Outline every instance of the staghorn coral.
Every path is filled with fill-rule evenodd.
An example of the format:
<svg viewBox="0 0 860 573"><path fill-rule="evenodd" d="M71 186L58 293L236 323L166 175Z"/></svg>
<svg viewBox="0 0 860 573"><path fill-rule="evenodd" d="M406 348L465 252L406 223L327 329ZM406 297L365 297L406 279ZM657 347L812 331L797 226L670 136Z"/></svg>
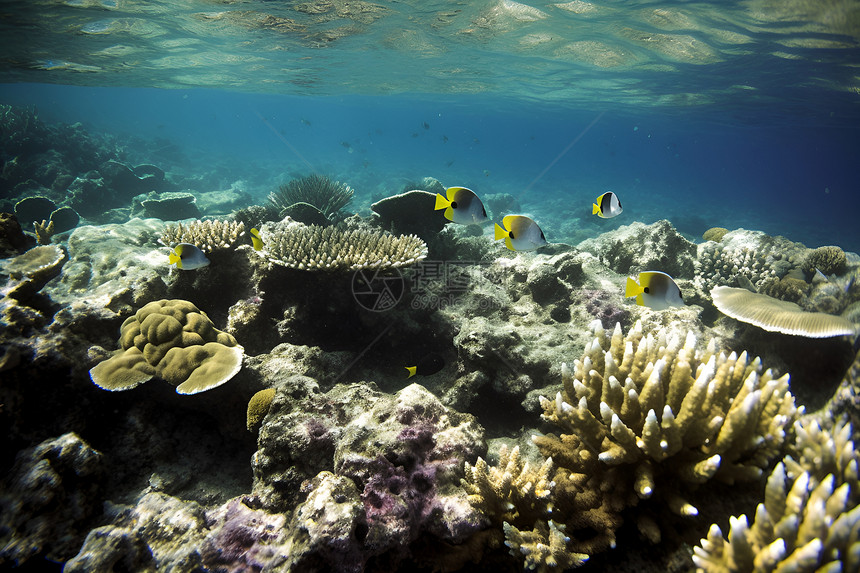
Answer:
<svg viewBox="0 0 860 573"><path fill-rule="evenodd" d="M800 473L792 483L787 482L785 465L780 462L768 478L764 502L758 505L752 526L745 515L729 518L730 528L727 540L718 525L712 524L707 536L694 550L693 559L700 572L795 571L801 572L828 571L857 571L860 567L860 541L857 534L860 529L860 507L850 502L848 482L837 486L833 474L829 474L820 482L807 472ZM851 484L856 487L856 480Z"/></svg>
<svg viewBox="0 0 860 573"><path fill-rule="evenodd" d="M702 351L694 334L667 328L645 335L640 321L624 336L618 324L612 333L605 333L598 320L591 324L595 337L582 358L574 363L573 371L562 364L563 391L553 400L542 398L543 417L563 431L559 437L549 434L532 438L544 456L551 456L556 464L575 473L602 475L605 482L612 482L611 495L620 496L622 505L635 505L642 500L658 499L676 515L696 515L699 511L686 500L694 488L714 478L728 483L757 479L782 447L788 429L796 414L793 397L788 390L788 375L776 379L770 370L763 372L760 359L750 361L745 353L718 354L713 339ZM638 526L643 534L654 542L661 537L656 522L640 511Z"/></svg>
<svg viewBox="0 0 860 573"><path fill-rule="evenodd" d="M306 177L295 179L280 187L278 191L269 195L269 202L278 209L280 218L286 215L298 218L297 205L303 205L302 209L306 211L309 205L330 222L338 218L342 209L351 201L354 191L347 185L321 175L313 174ZM307 216L314 216L306 213ZM307 222L314 222L313 219Z"/></svg>
<svg viewBox="0 0 860 573"><path fill-rule="evenodd" d="M806 276L810 277L814 274L816 269L826 275L837 275L841 274L845 271L847 264L847 258L845 252L839 246L825 246L812 250L803 261L801 268Z"/></svg>
<svg viewBox="0 0 860 573"><path fill-rule="evenodd" d="M571 539L565 535L565 526L556 524L551 519L545 524L539 521L532 531L522 531L507 523L503 524L507 544L513 555L523 555L525 568L542 573L553 570L567 570L581 565L587 561L589 556L568 551L567 544Z"/></svg>
<svg viewBox="0 0 860 573"><path fill-rule="evenodd" d="M834 476L838 485L846 483L853 484L850 492L855 504L860 500L860 488L858 482L860 478L860 453L855 448L852 439L852 424L845 422L837 422L831 430L824 428L815 419L803 419L795 422L794 429L797 441L789 448L790 452L783 460L789 478L797 478L806 471L813 480L821 481L829 474Z"/></svg>
<svg viewBox="0 0 860 573"><path fill-rule="evenodd" d="M36 236L37 243L40 245L49 245L54 234L56 233L54 221L46 221L44 220L40 222L34 222L34 233Z"/></svg>
<svg viewBox="0 0 860 573"><path fill-rule="evenodd" d="M499 461L497 466L490 467L483 458L478 458L474 466L465 462L465 476L462 481L462 485L469 495L469 501L497 526L504 522L510 522L525 517L526 521L533 521L537 518L545 516L550 510L550 499L555 483L551 478L554 473L552 459L548 457L541 466L535 468L521 458L518 445L509 450L505 444L499 450Z"/></svg>
<svg viewBox="0 0 860 573"><path fill-rule="evenodd" d="M126 320L121 327L120 345L123 351L98 364L90 370L91 379L97 386L110 391L128 390L157 376L174 385L179 394L193 394L214 388L226 382L238 372L242 363L243 350L232 335L217 330L207 316L190 302L182 300L159 300L147 304Z"/></svg>
<svg viewBox="0 0 860 573"><path fill-rule="evenodd" d="M171 247L179 243L191 243L207 253L215 251L229 249L235 246L245 234L245 226L243 222L212 220L203 221L197 220L184 225L180 222L176 226L168 225L160 236L160 242L166 246Z"/></svg>
<svg viewBox="0 0 860 573"><path fill-rule="evenodd" d="M266 223L261 231L264 244L263 255L270 261L279 265L302 270L322 270L333 271L367 269L374 270L396 268L410 265L423 259L427 253L427 245L415 235L396 236L359 229L347 230L335 227L306 226L286 218L282 223Z"/></svg>

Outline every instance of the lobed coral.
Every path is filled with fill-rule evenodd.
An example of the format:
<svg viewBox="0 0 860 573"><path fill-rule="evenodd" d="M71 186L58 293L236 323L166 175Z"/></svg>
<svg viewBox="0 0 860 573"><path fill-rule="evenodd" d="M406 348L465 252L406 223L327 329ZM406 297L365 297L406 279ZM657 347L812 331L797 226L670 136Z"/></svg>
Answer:
<svg viewBox="0 0 860 573"><path fill-rule="evenodd" d="M261 231L264 243L263 255L270 261L279 265L302 270L350 271L364 269L374 270L396 268L410 265L426 257L427 245L415 235L397 236L358 229L347 230L337 227L306 226L287 219L279 223L266 223Z"/></svg>
<svg viewBox="0 0 860 573"><path fill-rule="evenodd" d="M176 226L167 225L159 239L162 244L171 247L179 243L191 243L207 253L215 251L229 249L235 246L245 234L245 226L243 222L212 220L201 221L197 220L184 225L180 222Z"/></svg>
<svg viewBox="0 0 860 573"><path fill-rule="evenodd" d="M729 230L725 228L721 227L713 227L705 231L702 236L703 240L708 241L720 242L725 234L729 232Z"/></svg>
<svg viewBox="0 0 860 573"><path fill-rule="evenodd" d="M90 370L91 379L97 386L110 391L128 390L157 376L174 385L179 394L193 394L214 388L226 382L241 369L243 350L232 335L217 330L207 316L190 302L181 300L159 300L147 304L126 320L121 327L120 343L122 352L98 364Z"/></svg>

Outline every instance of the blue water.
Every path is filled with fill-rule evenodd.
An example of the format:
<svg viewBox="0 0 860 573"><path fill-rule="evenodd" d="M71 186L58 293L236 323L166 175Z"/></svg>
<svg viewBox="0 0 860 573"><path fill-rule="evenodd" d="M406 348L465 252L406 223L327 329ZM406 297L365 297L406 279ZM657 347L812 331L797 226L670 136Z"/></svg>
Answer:
<svg viewBox="0 0 860 573"><path fill-rule="evenodd" d="M44 122L80 123L95 133L108 133L131 142L136 138L161 142L181 151L189 163L174 167L187 175L202 174L219 167L225 188L236 180L260 202L278 185L308 173L322 173L350 184L357 192L354 210L366 209L374 199L399 192L407 182L431 175L447 185L467 185L482 194L505 192L517 196L523 210L539 217L568 217L556 225L556 241L574 241L583 237L575 228L586 224L589 235L635 220L649 222L665 217L693 237L712 226L741 227L781 234L811 246L834 244L860 252L860 190L856 165L860 164L860 126L856 121L811 123L805 116L753 125L725 116L717 105L695 110L634 109L608 105L573 109L551 104L522 104L490 93L462 96L428 94L311 96L242 93L210 89L166 90L148 88L84 87L43 84L7 84L0 87L0 102L35 106ZM622 197L625 213L613 222L589 220L590 201L608 189ZM172 151L165 156L156 154L148 160L171 170Z"/></svg>

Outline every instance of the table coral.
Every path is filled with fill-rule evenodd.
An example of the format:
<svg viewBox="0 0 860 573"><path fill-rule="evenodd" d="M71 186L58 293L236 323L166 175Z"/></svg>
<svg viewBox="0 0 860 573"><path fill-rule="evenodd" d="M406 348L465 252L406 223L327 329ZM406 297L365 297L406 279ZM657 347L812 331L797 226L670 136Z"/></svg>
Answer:
<svg viewBox="0 0 860 573"><path fill-rule="evenodd" d="M349 271L361 269L379 270L408 266L425 258L427 254L427 245L415 235L396 236L359 229L348 230L334 226L330 227L308 226L287 219L279 223L265 223L261 232L264 244L263 254L270 262L283 266L302 270Z"/></svg>
<svg viewBox="0 0 860 573"><path fill-rule="evenodd" d="M216 329L206 315L190 302L181 300L160 300L147 304L124 322L121 328L120 344L122 352L90 369L91 380L98 386L111 391L128 390L157 376L174 385L179 394L193 394L214 388L226 382L241 369L243 350L232 336Z"/></svg>
<svg viewBox="0 0 860 573"><path fill-rule="evenodd" d="M172 247L179 243L189 243L199 247L202 251L209 253L234 247L245 234L245 226L243 222L215 220L197 220L184 224L180 222L175 226L168 224L161 235L159 241L168 247Z"/></svg>
<svg viewBox="0 0 860 573"><path fill-rule="evenodd" d="M746 353L719 354L712 339L703 350L693 333L667 328L645 335L639 322L624 336L619 326L607 334L598 321L591 325L596 337L571 370L564 364L562 370L563 391L553 400L543 398L544 418L561 429L562 435L537 436L533 439L543 454L574 473L602 474L605 480L614 481L614 493L624 497L628 506L643 500L660 499L660 504L678 515L697 515L697 509L687 501L688 494L697 486L714 478L729 483L757 478L781 449L796 412L793 397L788 390L788 375L776 379L770 370L762 372L761 360L749 360ZM661 536L654 522L640 516L640 531L655 542Z"/></svg>

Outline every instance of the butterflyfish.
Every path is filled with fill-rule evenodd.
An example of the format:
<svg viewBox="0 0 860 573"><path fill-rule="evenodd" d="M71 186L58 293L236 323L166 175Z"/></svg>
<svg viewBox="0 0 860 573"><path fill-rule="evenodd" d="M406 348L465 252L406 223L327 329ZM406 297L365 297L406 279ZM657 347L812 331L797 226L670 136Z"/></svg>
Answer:
<svg viewBox="0 0 860 573"><path fill-rule="evenodd" d="M606 192L597 198L592 205L592 214L595 214L602 218L612 218L618 215L620 215L623 209L621 203L616 194L612 192Z"/></svg>
<svg viewBox="0 0 860 573"><path fill-rule="evenodd" d="M404 367L408 372L407 379L417 375L428 376L439 372L445 365L444 359L437 353L430 353L419 360L416 366Z"/></svg>
<svg viewBox="0 0 860 573"><path fill-rule="evenodd" d="M645 271L638 274L638 282L632 278L627 278L625 297L636 297L636 303L641 306L646 306L654 310L663 310L673 307L681 307L685 306L681 292L672 277L665 273L658 271Z"/></svg>
<svg viewBox="0 0 860 573"><path fill-rule="evenodd" d="M486 211L481 201L473 191L464 187L451 187L446 190L447 198L437 193L435 205L435 210L445 209L444 216L450 221L461 224L480 224L488 220Z"/></svg>
<svg viewBox="0 0 860 573"><path fill-rule="evenodd" d="M251 228L250 233L252 244L254 250L258 251L262 250L264 243L260 235L259 230L255 228Z"/></svg>
<svg viewBox="0 0 860 573"><path fill-rule="evenodd" d="M169 264L181 270L193 270L208 266L210 262L201 249L190 243L178 243L171 251L168 256Z"/></svg>
<svg viewBox="0 0 860 573"><path fill-rule="evenodd" d="M507 248L513 251L528 251L536 249L547 244L544 234L538 225L530 217L519 215L508 215L503 218L502 225L495 224L495 240L499 240L503 239Z"/></svg>

